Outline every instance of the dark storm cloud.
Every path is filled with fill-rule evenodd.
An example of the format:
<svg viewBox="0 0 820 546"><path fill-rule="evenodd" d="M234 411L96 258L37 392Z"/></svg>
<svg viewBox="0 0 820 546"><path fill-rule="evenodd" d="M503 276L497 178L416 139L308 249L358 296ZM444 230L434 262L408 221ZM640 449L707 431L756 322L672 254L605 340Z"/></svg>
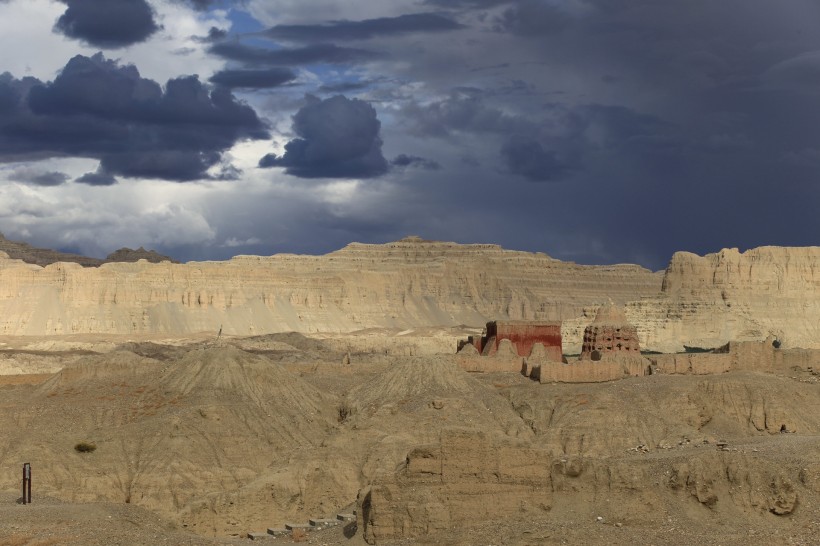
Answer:
<svg viewBox="0 0 820 546"><path fill-rule="evenodd" d="M247 0L172 0L174 3L186 5L197 11L205 11L213 7L220 7L221 4L232 4L240 6L243 6L247 4Z"/></svg>
<svg viewBox="0 0 820 546"><path fill-rule="evenodd" d="M211 27L208 32L207 36L193 36L194 41L201 43L211 43L218 42L224 39L228 36L228 31L226 30L215 27Z"/></svg>
<svg viewBox="0 0 820 546"><path fill-rule="evenodd" d="M263 168L269 168L277 166L278 162L278 156L272 153L268 153L261 158L258 163L258 167Z"/></svg>
<svg viewBox="0 0 820 546"><path fill-rule="evenodd" d="M297 75L292 70L285 68L272 68L263 70L224 70L216 73L208 80L212 83L229 88L263 89L279 87L296 79Z"/></svg>
<svg viewBox="0 0 820 546"><path fill-rule="evenodd" d="M421 168L427 170L437 170L441 169L441 165L438 162L420 157L406 154L400 154L391 160L391 165L398 167L412 167Z"/></svg>
<svg viewBox="0 0 820 546"><path fill-rule="evenodd" d="M184 3L189 5L198 11L202 11L206 10L211 7L211 5L216 3L219 0L177 0L177 3Z"/></svg>
<svg viewBox="0 0 820 546"><path fill-rule="evenodd" d="M299 48L283 49L268 49L249 46L238 42L224 42L215 44L209 48L210 53L226 59L242 62L251 65L272 65L289 66L315 64L350 64L372 60L379 57L379 54L361 49L341 47L331 44L316 44Z"/></svg>
<svg viewBox="0 0 820 546"><path fill-rule="evenodd" d="M109 186L117 183L117 179L112 175L102 170L97 170L99 171L86 173L83 175L75 179L75 182L95 186Z"/></svg>
<svg viewBox="0 0 820 546"><path fill-rule="evenodd" d="M537 36L562 30L572 24L572 17L566 12L555 6L539 0L520 0L512 6L506 9L497 20L496 29L524 36Z"/></svg>
<svg viewBox="0 0 820 546"><path fill-rule="evenodd" d="M27 168L23 168L13 171L9 177L12 180L30 185L41 186L58 186L67 182L70 177L63 172L49 171L45 172Z"/></svg>
<svg viewBox="0 0 820 546"><path fill-rule="evenodd" d="M334 21L322 24L302 25L277 25L263 32L272 39L301 42L321 42L363 40L381 36L394 36L403 34L425 32L438 32L449 31L464 28L459 24L451 19L435 13L421 13L356 21Z"/></svg>
<svg viewBox="0 0 820 546"><path fill-rule="evenodd" d="M56 22L54 29L70 38L78 39L96 47L105 48L120 48L144 41L161 28L155 23L153 10L145 0L59 0L67 5L66 11Z"/></svg>
<svg viewBox="0 0 820 546"><path fill-rule="evenodd" d="M515 0L425 0L423 4L438 6L444 8L476 8L483 9L495 7L500 5L509 4Z"/></svg>
<svg viewBox="0 0 820 546"><path fill-rule="evenodd" d="M401 112L414 133L423 136L446 136L455 131L503 133L528 133L538 129L531 119L507 113L498 108L486 103L479 90L462 89L451 92L446 99L423 105L413 102L406 105Z"/></svg>
<svg viewBox="0 0 820 546"><path fill-rule="evenodd" d="M786 59L769 68L762 76L761 85L766 89L780 91L803 91L815 93L820 91L820 51L812 51L810 52L802 53L792 58Z"/></svg>
<svg viewBox="0 0 820 546"><path fill-rule="evenodd" d="M501 150L501 154L509 170L513 173L537 182L556 180L563 174L567 167L558 160L555 153L547 150L537 140L517 135L513 135L505 142Z"/></svg>
<svg viewBox="0 0 820 546"><path fill-rule="evenodd" d="M661 155L671 149L678 153L687 145L677 128L651 115L640 113L625 107L594 104L571 106L554 103L543 105L538 113L527 117L504 111L488 102L488 97L493 98L493 94L470 88L455 89L446 99L422 105L410 102L400 113L413 132L422 137L439 137L458 144L465 136L471 144L477 138L489 143L488 137L496 139L499 147L500 171L513 173L532 181L557 181L580 169L597 155L614 153L647 159Z"/></svg>
<svg viewBox="0 0 820 546"><path fill-rule="evenodd" d="M321 85L318 89L318 92L331 94L332 93L345 93L353 91L358 91L367 88L374 83L371 81L362 81L358 82L342 82L338 83Z"/></svg>
<svg viewBox="0 0 820 546"><path fill-rule="evenodd" d="M216 0L187 0L188 3L193 7L198 10L205 10L209 8Z"/></svg>
<svg viewBox="0 0 820 546"><path fill-rule="evenodd" d="M285 154L280 158L265 156L260 162L260 166L274 166L285 167L288 174L305 178L371 178L385 173L389 168L382 154L382 141L379 134L381 125L374 108L366 102L339 95L323 100L307 95L307 104L293 116L293 131L299 136L285 145Z"/></svg>
<svg viewBox="0 0 820 546"><path fill-rule="evenodd" d="M229 90L222 88L210 90L193 75L169 80L164 90L155 81L141 78L135 66L120 66L98 54L91 58L78 55L72 58L53 82L45 83L32 79L16 80L7 74L0 76L0 126L0 161L23 157L48 157L68 155L98 158L103 173L133 177L153 177L182 181L206 177L206 170L220 161L221 153L242 138L267 138L268 133L252 108L236 100Z"/></svg>

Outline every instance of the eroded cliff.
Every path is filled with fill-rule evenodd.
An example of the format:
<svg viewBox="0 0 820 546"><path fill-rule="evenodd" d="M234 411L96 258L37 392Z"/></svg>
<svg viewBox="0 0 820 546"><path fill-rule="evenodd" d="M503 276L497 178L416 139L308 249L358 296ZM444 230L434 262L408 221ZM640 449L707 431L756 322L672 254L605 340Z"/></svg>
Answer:
<svg viewBox="0 0 820 546"><path fill-rule="evenodd" d="M399 329L462 325L479 326L492 319L561 320L565 354L580 353L584 328L591 323L599 306L609 301L624 306L628 321L637 327L641 348L669 352L682 351L685 346L713 348L732 340L761 340L773 335L786 347L820 348L820 247L795 248L763 247L742 253L734 248L701 257L687 252L675 253L665 273L655 273L635 265L585 266L553 259L544 254L504 250L496 245L465 245L409 239L382 245L354 243L324 256L276 255L269 257L239 256L224 262L157 263L108 263L91 269L72 263L57 263L42 267L0 255L0 335L127 334L186 334L222 330L226 334L247 335L282 331L340 333L370 328Z"/></svg>
<svg viewBox="0 0 820 546"><path fill-rule="evenodd" d="M59 335L81 333L158 333L181 334L222 329L225 334L256 334L280 331L315 332L347 332L367 328L406 328L426 326L481 325L494 318L553 320L573 319L610 298L620 303L659 293L661 276L635 265L585 266L559 261L542 254L504 250L494 245L462 245L411 239L383 245L353 244L324 256L275 255L270 257L240 256L224 262L158 263L110 263L88 269L72 263L57 263L42 267L0 257L0 333L8 335Z"/></svg>
<svg viewBox="0 0 820 546"><path fill-rule="evenodd" d="M665 273L661 295L628 303L626 310L629 319L637 325L642 345L652 349L671 352L684 350L684 346L709 348L719 346L731 340L761 340L771 335L777 338L784 347L820 348L820 247L769 247L752 249L742 253L735 249L727 249L701 257L685 251L674 254Z"/></svg>

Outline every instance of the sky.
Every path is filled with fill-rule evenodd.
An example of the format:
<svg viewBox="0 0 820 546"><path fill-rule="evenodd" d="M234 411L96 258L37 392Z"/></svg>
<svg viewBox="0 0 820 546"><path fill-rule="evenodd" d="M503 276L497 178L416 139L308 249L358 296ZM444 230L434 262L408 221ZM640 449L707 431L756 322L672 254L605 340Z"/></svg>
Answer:
<svg viewBox="0 0 820 546"><path fill-rule="evenodd" d="M664 268L675 250L705 253L731 247L816 245L820 234L820 3L813 0L289 0L0 0L0 230L9 239L101 258L121 246L151 248L182 261L226 259L237 254L328 253L351 242L382 243L412 236L463 243L490 243L589 264L636 263L655 270Z"/></svg>

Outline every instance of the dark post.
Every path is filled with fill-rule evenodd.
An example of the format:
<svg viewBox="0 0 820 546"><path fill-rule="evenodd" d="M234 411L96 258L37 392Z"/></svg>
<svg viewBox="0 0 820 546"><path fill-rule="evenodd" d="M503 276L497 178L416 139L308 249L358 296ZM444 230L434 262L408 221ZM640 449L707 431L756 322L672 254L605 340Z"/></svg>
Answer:
<svg viewBox="0 0 820 546"><path fill-rule="evenodd" d="M31 504L31 468L30 463L24 463L23 468L23 483L22 481L23 504Z"/></svg>

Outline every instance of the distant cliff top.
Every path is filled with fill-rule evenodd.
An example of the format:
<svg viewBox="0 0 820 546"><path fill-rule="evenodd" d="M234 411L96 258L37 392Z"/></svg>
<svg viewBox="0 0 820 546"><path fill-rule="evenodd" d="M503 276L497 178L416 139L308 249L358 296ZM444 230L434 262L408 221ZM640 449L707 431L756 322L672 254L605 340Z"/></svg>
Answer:
<svg viewBox="0 0 820 546"><path fill-rule="evenodd" d="M75 254L61 252L49 249L37 248L23 242L10 241L0 232L0 251L5 252L10 258L22 260L27 263L44 266L57 262L74 262L86 267L96 267L105 263L116 262L135 262L141 259L154 263L165 261L171 261L177 263L169 257L160 254L152 250L146 250L141 247L136 250L122 248L110 254L104 259L93 258Z"/></svg>
<svg viewBox="0 0 820 546"><path fill-rule="evenodd" d="M135 262L141 259L144 259L152 263L159 263L163 261L169 261L173 263L180 263L167 256L160 254L153 250L147 250L141 247L135 250L125 247L113 252L107 256L105 262Z"/></svg>

